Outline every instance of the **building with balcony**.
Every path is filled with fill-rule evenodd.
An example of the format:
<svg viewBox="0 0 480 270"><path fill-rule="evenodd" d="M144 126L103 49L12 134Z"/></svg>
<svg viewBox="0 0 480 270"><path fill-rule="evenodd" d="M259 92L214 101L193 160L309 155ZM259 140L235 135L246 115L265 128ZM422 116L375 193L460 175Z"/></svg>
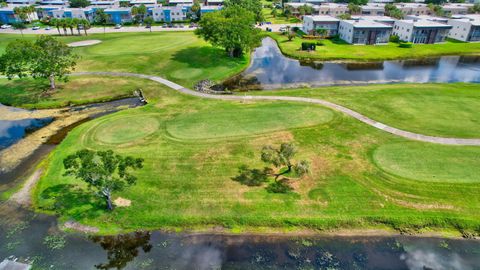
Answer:
<svg viewBox="0 0 480 270"><path fill-rule="evenodd" d="M432 12L429 7L425 4L421 3L400 3L395 5L398 9L402 11L404 15L430 15L433 13Z"/></svg>
<svg viewBox="0 0 480 270"><path fill-rule="evenodd" d="M480 15L469 15L462 18L456 19L452 19L454 18L448 20L448 24L452 26L452 28L449 32L448 37L458 40L468 42L480 42Z"/></svg>
<svg viewBox="0 0 480 270"><path fill-rule="evenodd" d="M329 3L325 3L318 6L314 6L315 12L319 15L328 15L336 17L350 12L349 11L348 6L345 4Z"/></svg>

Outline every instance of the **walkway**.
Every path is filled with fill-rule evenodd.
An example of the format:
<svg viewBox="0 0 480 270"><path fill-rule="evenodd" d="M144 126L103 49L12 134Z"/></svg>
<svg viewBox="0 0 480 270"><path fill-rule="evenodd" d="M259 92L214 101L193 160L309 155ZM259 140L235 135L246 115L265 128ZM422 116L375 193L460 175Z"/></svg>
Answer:
<svg viewBox="0 0 480 270"><path fill-rule="evenodd" d="M317 104L327 107L346 114L364 123L376 128L398 136L413 140L446 145L467 145L480 146L480 139L448 138L424 135L398 129L376 121L369 118L357 112L337 104L327 101L319 99L299 97L281 96L247 96L225 95L215 95L197 92L186 88L182 86L158 76L123 72L77 72L72 75L96 75L107 76L134 77L148 79L165 85L173 89L182 93L203 98L222 100L277 100L284 101L303 102Z"/></svg>

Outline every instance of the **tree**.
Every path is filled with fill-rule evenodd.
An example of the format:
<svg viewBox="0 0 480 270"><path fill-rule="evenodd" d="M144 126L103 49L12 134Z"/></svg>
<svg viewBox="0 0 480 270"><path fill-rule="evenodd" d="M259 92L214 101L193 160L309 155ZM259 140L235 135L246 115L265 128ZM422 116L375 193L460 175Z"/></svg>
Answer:
<svg viewBox="0 0 480 270"><path fill-rule="evenodd" d="M144 21L148 28L149 28L150 32L152 32L152 26L154 22L154 19L153 18L149 16L150 17L146 17Z"/></svg>
<svg viewBox="0 0 480 270"><path fill-rule="evenodd" d="M91 4L89 0L70 0L69 3L71 8L84 8L90 5Z"/></svg>
<svg viewBox="0 0 480 270"><path fill-rule="evenodd" d="M95 13L94 21L99 24L103 25L104 31L104 35L107 21L108 23L109 15L104 12L104 9L97 9L96 8Z"/></svg>
<svg viewBox="0 0 480 270"><path fill-rule="evenodd" d="M120 1L119 4L120 7L130 7L130 2L128 1Z"/></svg>
<svg viewBox="0 0 480 270"><path fill-rule="evenodd" d="M350 20L351 18L351 14L347 13L346 13L339 15L338 18L344 20Z"/></svg>
<svg viewBox="0 0 480 270"><path fill-rule="evenodd" d="M204 14L199 22L199 28L195 30L196 34L208 42L215 46L224 48L230 57L239 57L245 52L250 50L260 42L260 29L255 28L255 17L253 13L241 7L236 8L232 7L229 7L222 10Z"/></svg>
<svg viewBox="0 0 480 270"><path fill-rule="evenodd" d="M224 7L227 8L231 7L232 8L242 8L253 13L255 17L255 22L262 22L264 19L262 11L263 10L263 6L261 0L225 0L224 3Z"/></svg>
<svg viewBox="0 0 480 270"><path fill-rule="evenodd" d="M386 4L385 7L385 14L388 16L398 19L403 19L404 17L404 13L394 5L392 4Z"/></svg>
<svg viewBox="0 0 480 270"><path fill-rule="evenodd" d="M65 21L66 25L70 30L72 37L74 34L73 30L76 26L76 23L74 19L72 18L66 18Z"/></svg>
<svg viewBox="0 0 480 270"><path fill-rule="evenodd" d="M59 34L60 36L61 34L60 30L61 24L60 20L56 18L52 18L49 23L52 26L56 27Z"/></svg>
<svg viewBox="0 0 480 270"><path fill-rule="evenodd" d="M328 32L328 30L324 28L318 28L314 31L322 38L325 38L327 36Z"/></svg>
<svg viewBox="0 0 480 270"><path fill-rule="evenodd" d="M296 33L292 31L288 31L287 36L288 41L291 41L296 37Z"/></svg>
<svg viewBox="0 0 480 270"><path fill-rule="evenodd" d="M199 0L194 0L193 4L188 14L189 18L193 21L198 21L201 17L201 6L199 2Z"/></svg>
<svg viewBox="0 0 480 270"><path fill-rule="evenodd" d="M21 22L16 22L12 24L13 28L16 29L20 30L22 37L24 36L23 32L27 27L24 22L23 22L19 21Z"/></svg>
<svg viewBox="0 0 480 270"><path fill-rule="evenodd" d="M275 18L277 17L278 13L276 8L273 8L271 12L272 17Z"/></svg>
<svg viewBox="0 0 480 270"><path fill-rule="evenodd" d="M356 15L354 14L360 14L361 12L361 6L358 5L354 3L350 3L349 2L348 7L350 14Z"/></svg>
<svg viewBox="0 0 480 270"><path fill-rule="evenodd" d="M437 16L441 17L445 16L445 11L444 11L442 6L438 4L429 3L428 6L431 11Z"/></svg>
<svg viewBox="0 0 480 270"><path fill-rule="evenodd" d="M129 156L124 157L115 153L111 150L105 151L95 151L84 149L66 157L63 162L66 170L65 175L75 176L74 177L87 183L90 189L94 190L97 194L105 199L108 210L113 210L111 197L113 192L120 191L127 186L135 185L137 178L129 172L143 167L143 159Z"/></svg>
<svg viewBox="0 0 480 270"><path fill-rule="evenodd" d="M480 13L480 3L476 3L476 4L473 5L475 6L470 7L469 10L470 13Z"/></svg>
<svg viewBox="0 0 480 270"><path fill-rule="evenodd" d="M295 164L291 161L297 152L297 150L293 144L289 143L282 143L278 149L271 146L264 146L261 153L261 160L266 163L274 166L272 173L275 178L276 182L280 176L287 174L293 171L299 176L302 176L309 171L309 166L307 161L303 160Z"/></svg>
<svg viewBox="0 0 480 270"><path fill-rule="evenodd" d="M27 20L28 16L26 9L26 7L22 6L18 6L13 9L14 14L19 18L21 22L25 22Z"/></svg>
<svg viewBox="0 0 480 270"><path fill-rule="evenodd" d="M146 15L147 13L147 9L145 5L143 4L142 4L138 6L137 10L137 14L138 18L137 20L143 23Z"/></svg>
<svg viewBox="0 0 480 270"><path fill-rule="evenodd" d="M16 40L8 44L4 54L0 58L0 72L7 76L8 80L17 76L21 78L31 76L34 78L42 78L49 79L50 83L50 90L56 90L55 80L58 79L65 81L67 80L67 76L76 64L77 56L72 53L72 49L62 42L50 36L43 35L38 37L34 43L30 41Z"/></svg>
<svg viewBox="0 0 480 270"><path fill-rule="evenodd" d="M9 5L4 1L0 1L0 8L2 7L6 7Z"/></svg>
<svg viewBox="0 0 480 270"><path fill-rule="evenodd" d="M65 20L67 19L60 19L60 25L63 29L65 37L66 36L69 34L67 34L68 22Z"/></svg>
<svg viewBox="0 0 480 270"><path fill-rule="evenodd" d="M91 26L90 21L86 19L82 19L81 22L82 26L83 24L83 29L86 37L88 35L87 32L87 30L91 28Z"/></svg>
<svg viewBox="0 0 480 270"><path fill-rule="evenodd" d="M358 5L360 6L365 5L370 1L366 0L336 0L333 2L341 3L345 3Z"/></svg>

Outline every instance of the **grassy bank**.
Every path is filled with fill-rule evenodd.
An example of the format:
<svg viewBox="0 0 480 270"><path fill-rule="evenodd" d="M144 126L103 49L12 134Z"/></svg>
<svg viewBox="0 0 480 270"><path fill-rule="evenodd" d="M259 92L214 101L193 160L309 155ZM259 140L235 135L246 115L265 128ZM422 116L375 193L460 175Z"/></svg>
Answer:
<svg viewBox="0 0 480 270"><path fill-rule="evenodd" d="M363 45L352 45L342 42L335 42L332 40L322 40L324 46L317 46L315 51L309 52L300 50L302 42L311 41L298 38L288 41L287 37L279 33L268 33L267 35L276 40L283 54L290 57L300 59L333 60L347 60L366 61L415 58L427 57L431 56L480 54L480 43L467 43L448 41L442 44L416 44L411 48L401 48L395 43L391 43L384 45L371 46Z"/></svg>
<svg viewBox="0 0 480 270"><path fill-rule="evenodd" d="M158 89L148 93L152 99L158 101L145 107L121 112L94 120L74 129L50 157L48 167L34 193L36 207L42 211L58 214L62 220L73 219L85 224L99 227L104 234L139 229L174 228L198 228L220 225L232 231L241 231L247 228L272 227L281 230L304 228L317 229L388 227L403 231L417 231L423 229L455 229L474 232L479 230L480 187L478 174L473 174L480 164L474 157L480 155L480 147L450 147L407 141L363 124L353 119L320 106L283 102L253 102L249 103L203 100L179 94L170 90ZM72 178L63 176L63 158L74 151L85 147L93 149L114 149L119 153L145 158L145 168L135 173L139 179L137 185L117 195L132 201L131 207L118 208L111 213L105 211L103 202L89 192L82 183ZM299 147L299 158L310 160L312 169L307 177L293 182L294 191L286 194L269 193L262 187L248 187L232 180L241 164L262 169L259 154L265 144L277 145L283 142L293 142ZM455 164L462 164L461 175ZM437 181L431 180L441 174Z"/></svg>
<svg viewBox="0 0 480 270"><path fill-rule="evenodd" d="M327 100L359 112L373 119L392 126L398 128L422 134L446 137L480 138L480 113L477 109L480 105L480 93L478 84L458 83L449 84L445 83L431 84L409 84L404 84L328 87L267 91L249 92L253 95L276 95L310 97Z"/></svg>
<svg viewBox="0 0 480 270"><path fill-rule="evenodd" d="M249 63L248 55L238 59L229 58L223 50L212 46L197 37L191 32L164 32L142 33L122 33L92 34L85 36L57 37L67 43L82 40L95 39L102 40L100 44L92 46L75 48L74 51L81 57L75 71L110 71L131 72L158 75L185 86L190 87L200 80L205 79L220 81L229 77L243 70ZM0 39L0 54L3 53L5 46L12 40L21 38L21 36L12 34L1 34ZM34 35L25 35L25 39L34 39Z"/></svg>
<svg viewBox="0 0 480 270"><path fill-rule="evenodd" d="M160 87L159 84L149 81L132 78L125 78L102 76L72 76L68 82L62 82L57 85L57 90L52 92L48 90L49 86L48 82L43 80L23 79L16 79L10 81L6 79L0 79L0 103L7 105L31 109L39 109L64 107L70 105L76 105L99 102L133 96L134 91L140 89L144 90L153 87Z"/></svg>

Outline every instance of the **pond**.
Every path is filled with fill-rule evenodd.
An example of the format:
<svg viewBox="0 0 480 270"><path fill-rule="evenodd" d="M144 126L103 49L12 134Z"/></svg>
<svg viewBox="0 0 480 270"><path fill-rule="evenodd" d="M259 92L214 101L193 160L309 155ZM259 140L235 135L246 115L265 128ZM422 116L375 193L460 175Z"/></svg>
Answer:
<svg viewBox="0 0 480 270"><path fill-rule="evenodd" d="M248 69L239 75L226 81L223 85L230 90L271 89L302 87L311 87L335 85L347 85L379 83L390 83L409 82L416 83L439 82L480 82L480 56L448 56L433 58L425 58L413 60L398 60L375 62L335 62L301 61L286 57L282 54L274 40L266 37L262 42L262 46L257 48L252 55L252 62Z"/></svg>
<svg viewBox="0 0 480 270"><path fill-rule="evenodd" d="M460 269L464 270L475 269L480 265L480 242L475 240L427 238L404 236L301 236L235 235L169 233L156 231L152 232L146 231L114 236L95 237L76 234L66 234L58 231L55 217L37 214L3 205L0 210L5 217L0 224L0 259L14 255L21 261L27 260L34 263L37 269L179 269L371 269Z"/></svg>

